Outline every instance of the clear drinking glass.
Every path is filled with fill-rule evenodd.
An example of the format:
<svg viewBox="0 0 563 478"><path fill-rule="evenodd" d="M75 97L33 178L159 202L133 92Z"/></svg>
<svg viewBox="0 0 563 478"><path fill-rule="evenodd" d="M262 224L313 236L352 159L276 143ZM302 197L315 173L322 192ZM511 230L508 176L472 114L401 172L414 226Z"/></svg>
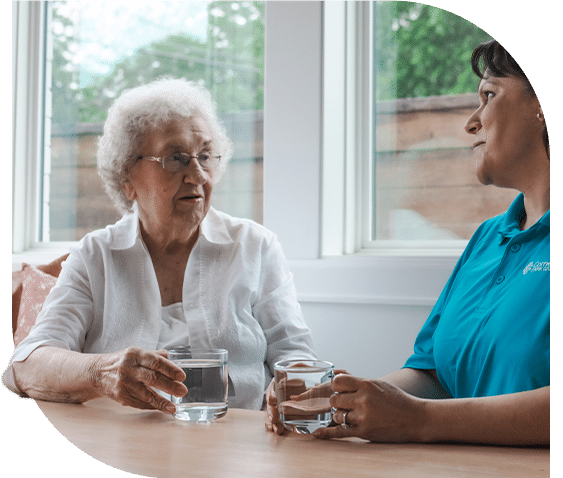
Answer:
<svg viewBox="0 0 563 478"><path fill-rule="evenodd" d="M275 388L280 418L286 429L302 434L309 434L320 428L326 427L331 423L333 412L328 399L333 394L332 385L332 379L334 375L334 365L328 362L315 360L288 360L279 362L274 365Z"/></svg>
<svg viewBox="0 0 563 478"><path fill-rule="evenodd" d="M186 373L186 378L183 383L187 387L188 391L184 397L171 396L171 400L177 408L174 415L177 419L191 421L207 421L223 417L227 413L228 405L228 352L224 349L203 349L177 348L168 351L168 359L178 365Z"/></svg>

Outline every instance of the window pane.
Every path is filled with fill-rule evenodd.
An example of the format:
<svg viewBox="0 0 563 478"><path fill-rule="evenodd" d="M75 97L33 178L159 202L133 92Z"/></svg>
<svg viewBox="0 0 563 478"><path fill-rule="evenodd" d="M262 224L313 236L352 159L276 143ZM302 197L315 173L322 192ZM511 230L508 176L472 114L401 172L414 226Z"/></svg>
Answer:
<svg viewBox="0 0 563 478"><path fill-rule="evenodd" d="M372 191L373 222L370 236L371 240L467 240L483 220L505 210L516 195L516 191L480 185L475 176L471 149L472 137L464 131L464 123L478 105L477 89L478 79L470 67L471 53L478 44L490 39L489 35L461 17L435 7L409 2L374 2L373 28L374 32L374 104L373 119L375 132Z"/></svg>
<svg viewBox="0 0 563 478"><path fill-rule="evenodd" d="M165 1L105 2L58 1L49 3L50 21L47 33L52 48L48 48L47 65L51 74L47 79L45 150L43 173L42 241L77 240L88 232L116 221L120 216L105 193L96 169L96 141L101 133L107 110L115 98L125 90L163 76L182 78L198 82L211 91L218 107L218 113L235 145L234 155L222 180L213 189L213 206L228 213L262 222L262 174L264 30L264 2Z"/></svg>

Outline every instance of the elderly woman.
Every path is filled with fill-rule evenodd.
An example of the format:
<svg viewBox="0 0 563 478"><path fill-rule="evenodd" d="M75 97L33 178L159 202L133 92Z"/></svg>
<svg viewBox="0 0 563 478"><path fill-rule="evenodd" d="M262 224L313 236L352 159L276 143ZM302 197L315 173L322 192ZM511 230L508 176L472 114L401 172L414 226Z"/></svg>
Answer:
<svg viewBox="0 0 563 478"><path fill-rule="evenodd" d="M481 104L466 122L465 130L474 137L473 149L477 177L483 184L515 189L521 192L506 212L483 223L472 238L416 340L413 354L402 369L378 380L367 380L343 374L335 376L331 405L336 408L334 419L338 426L317 430L316 435L321 438L337 438L354 436L377 442L465 442L512 445L541 445L550 443L550 163L547 130L541 106L527 78L512 57L495 40L477 47L472 58L473 69L481 79L478 92ZM274 396L270 392L267 427L282 434Z"/></svg>
<svg viewBox="0 0 563 478"><path fill-rule="evenodd" d="M166 349L188 345L194 348L226 348L229 354L229 407L261 409L274 361L289 358L315 358L310 335L297 302L291 275L280 246L273 233L250 220L233 218L210 207L213 188L223 173L232 147L216 117L209 92L183 80L160 80L125 92L110 108L98 149L98 168L106 188L117 207L126 214L115 224L87 235L71 253L29 336L18 345L3 381L19 394L50 401L81 402L104 395L131 407L174 413L174 405L154 389L180 397L186 393L183 371L167 359Z"/></svg>

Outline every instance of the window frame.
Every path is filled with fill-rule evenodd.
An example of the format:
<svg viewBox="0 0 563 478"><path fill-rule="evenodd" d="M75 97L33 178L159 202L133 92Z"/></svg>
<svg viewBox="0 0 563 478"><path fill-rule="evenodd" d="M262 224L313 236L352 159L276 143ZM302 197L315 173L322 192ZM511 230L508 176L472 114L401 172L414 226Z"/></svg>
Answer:
<svg viewBox="0 0 563 478"><path fill-rule="evenodd" d="M373 95L373 30L374 2L329 2L324 6L323 19L324 45L323 66L323 208L322 256L338 256L358 253L363 254L403 256L459 256L467 244L468 240L382 240L372 239L375 217L373 197L374 163L365 159L374 157L374 131L373 110L375 106Z"/></svg>
<svg viewBox="0 0 563 478"><path fill-rule="evenodd" d="M12 139L12 270L18 270L23 262L34 264L47 263L67 252L75 242L41 242L41 203L44 197L42 186L42 176L49 165L43 162L45 149L50 146L45 139L50 136L44 127L48 126L44 116L50 112L45 109L45 97L49 93L45 87L44 76L49 73L49 63L45 61L48 50L45 32L48 27L47 2L43 1L12 3L12 122L13 126Z"/></svg>
<svg viewBox="0 0 563 478"><path fill-rule="evenodd" d="M345 255L358 246L357 213L352 201L344 202L346 195L355 199L359 188L355 164L344 161L345 154L355 155L358 142L343 134L342 122L356 120L344 114L346 103L356 96L353 91L343 98L338 88L350 81L336 63L323 65L323 53L347 36L345 24L326 24L325 20L339 19L352 25L364 14L355 7L366 2L270 2L266 9L266 62L264 196L264 225L276 233L289 260L299 300L310 303L348 303L410 306L417 305L430 306L434 304L457 261L460 252L430 254L417 251L384 251L376 255L362 250ZM348 50L351 46L348 41L348 47L333 51L329 57L336 62L346 60L352 65L359 59ZM327 77L331 75L333 85L338 89L334 95L328 88ZM353 80L357 88L368 80L362 78ZM345 219L344 208L352 208L354 212ZM341 118L340 123L327 123L329 119ZM291 36L284 25L292 23ZM350 135L354 128L347 128Z"/></svg>
<svg viewBox="0 0 563 478"><path fill-rule="evenodd" d="M43 125L42 119L43 91L41 87L41 80L44 73L42 55L44 48L43 34L44 8L43 2L14 2L13 7L13 24L12 35L13 49L12 92L13 96L12 109L13 134L12 139L12 252L21 252L35 248L37 244L39 202L38 185L40 177L40 166L42 154L40 136Z"/></svg>

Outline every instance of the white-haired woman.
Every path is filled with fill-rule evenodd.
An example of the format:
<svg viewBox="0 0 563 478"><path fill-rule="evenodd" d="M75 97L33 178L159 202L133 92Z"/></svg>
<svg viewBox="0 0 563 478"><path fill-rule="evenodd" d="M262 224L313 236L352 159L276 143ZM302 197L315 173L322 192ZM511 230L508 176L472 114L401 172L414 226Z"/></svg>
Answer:
<svg viewBox="0 0 563 478"><path fill-rule="evenodd" d="M310 335L296 300L292 277L278 241L271 232L250 220L233 218L210 207L212 191L232 153L232 145L218 121L209 92L186 81L164 79L127 91L110 108L98 149L98 169L110 197L125 215L115 224L89 234L73 249L29 336L18 345L3 381L17 393L46 401L80 402L105 395L128 406L174 413L174 405L154 389L177 396L186 394L183 371L167 359L166 348L189 345L193 348L226 348L229 353L229 407L261 409L265 390L271 378L270 365L284 358L315 358Z"/></svg>

